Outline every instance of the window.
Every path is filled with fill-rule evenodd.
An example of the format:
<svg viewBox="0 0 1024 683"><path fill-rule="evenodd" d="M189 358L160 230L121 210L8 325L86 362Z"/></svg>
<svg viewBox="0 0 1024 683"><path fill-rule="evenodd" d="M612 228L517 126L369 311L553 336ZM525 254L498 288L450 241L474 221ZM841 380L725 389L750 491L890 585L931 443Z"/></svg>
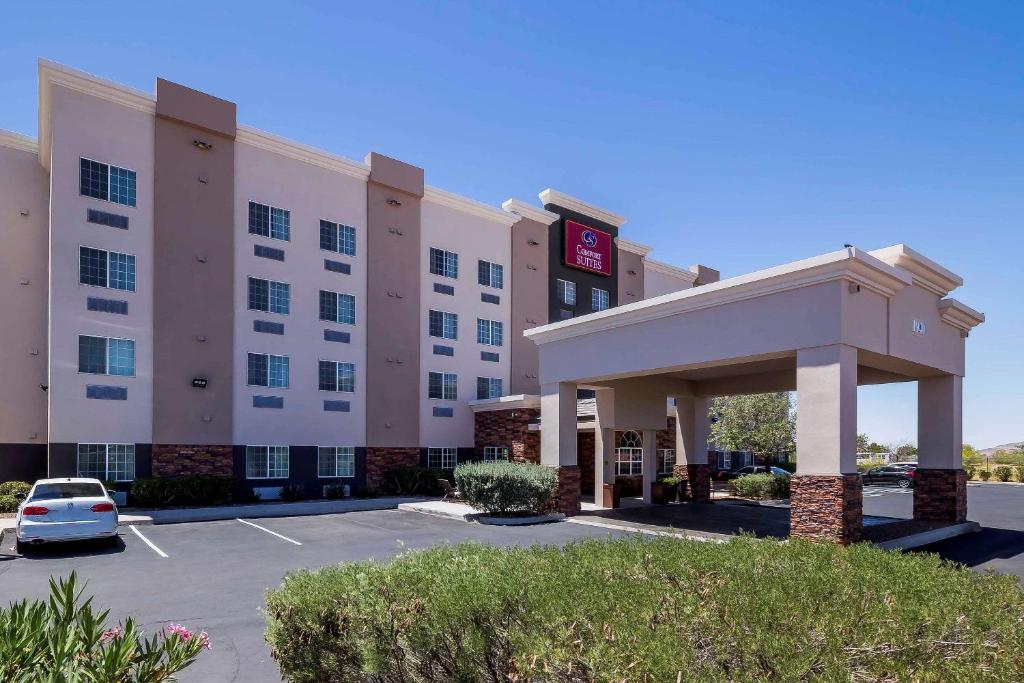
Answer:
<svg viewBox="0 0 1024 683"><path fill-rule="evenodd" d="M676 463L675 449L659 449L657 454L658 460L658 474L671 474L673 471L673 467Z"/></svg>
<svg viewBox="0 0 1024 683"><path fill-rule="evenodd" d="M602 311L609 308L610 302L609 292L605 290L594 288L592 291L592 311Z"/></svg>
<svg viewBox="0 0 1024 683"><path fill-rule="evenodd" d="M283 314L288 314L290 310L290 284L265 280L257 278L248 277L248 309L252 310Z"/></svg>
<svg viewBox="0 0 1024 683"><path fill-rule="evenodd" d="M453 373L434 372L432 371L428 373L428 398L433 399L452 401L457 400L457 375Z"/></svg>
<svg viewBox="0 0 1024 683"><path fill-rule="evenodd" d="M619 444L616 450L616 476L633 476L642 475L643 469L643 455L642 440L638 432L631 430L623 433L619 440Z"/></svg>
<svg viewBox="0 0 1024 683"><path fill-rule="evenodd" d="M286 241L290 240L290 211L283 209L269 206L250 201L248 220L250 234Z"/></svg>
<svg viewBox="0 0 1024 683"><path fill-rule="evenodd" d="M82 246L80 250L80 284L130 291L135 291L136 279L136 263L135 256L131 255L91 248Z"/></svg>
<svg viewBox="0 0 1024 683"><path fill-rule="evenodd" d="M135 444L78 444L78 456L77 475L81 477L87 477L116 482L131 481L135 479Z"/></svg>
<svg viewBox="0 0 1024 683"><path fill-rule="evenodd" d="M432 274L450 278L457 279L458 275L458 254L440 249L431 247L429 252L430 270Z"/></svg>
<svg viewBox="0 0 1024 683"><path fill-rule="evenodd" d="M355 325L356 320L355 299L354 295L319 290L319 316L321 320Z"/></svg>
<svg viewBox="0 0 1024 683"><path fill-rule="evenodd" d="M567 280L557 279L556 286L558 302L562 304L573 306L576 304L576 283Z"/></svg>
<svg viewBox="0 0 1024 683"><path fill-rule="evenodd" d="M457 463L457 449L452 447L445 447L441 448L427 448L427 467L435 469L453 469Z"/></svg>
<svg viewBox="0 0 1024 683"><path fill-rule="evenodd" d="M355 243L355 229L356 228L320 219L320 249L350 256L355 256L356 252Z"/></svg>
<svg viewBox="0 0 1024 683"><path fill-rule="evenodd" d="M497 461L508 460L508 448L502 447L496 447L491 446L483 448L483 461Z"/></svg>
<svg viewBox="0 0 1024 683"><path fill-rule="evenodd" d="M354 363L319 360L319 390L337 392L355 392L355 387Z"/></svg>
<svg viewBox="0 0 1024 683"><path fill-rule="evenodd" d="M79 372L93 374L124 376L135 376L135 344L133 340L79 335Z"/></svg>
<svg viewBox="0 0 1024 683"><path fill-rule="evenodd" d="M351 447L319 447L318 452L318 477L355 477L355 449Z"/></svg>
<svg viewBox="0 0 1024 683"><path fill-rule="evenodd" d="M477 319L478 343L496 346L502 346L503 329L502 322L483 319Z"/></svg>
<svg viewBox="0 0 1024 683"><path fill-rule="evenodd" d="M280 479L289 477L289 446L246 446L246 479Z"/></svg>
<svg viewBox="0 0 1024 683"><path fill-rule="evenodd" d="M477 377L477 400L496 398L502 396L502 378Z"/></svg>
<svg viewBox="0 0 1024 683"><path fill-rule="evenodd" d="M289 357L276 355L252 353L248 353L247 384L253 386L258 386L278 388L287 388L289 384Z"/></svg>
<svg viewBox="0 0 1024 683"><path fill-rule="evenodd" d="M136 206L136 173L137 172L82 158L80 158L80 195L108 201L132 207Z"/></svg>
<svg viewBox="0 0 1024 683"><path fill-rule="evenodd" d="M447 339L456 340L457 338L458 315L454 313L442 312L444 311L429 310L428 317L429 336Z"/></svg>
<svg viewBox="0 0 1024 683"><path fill-rule="evenodd" d="M478 280L479 284L499 289L503 289L503 266L498 264L482 260L478 260Z"/></svg>

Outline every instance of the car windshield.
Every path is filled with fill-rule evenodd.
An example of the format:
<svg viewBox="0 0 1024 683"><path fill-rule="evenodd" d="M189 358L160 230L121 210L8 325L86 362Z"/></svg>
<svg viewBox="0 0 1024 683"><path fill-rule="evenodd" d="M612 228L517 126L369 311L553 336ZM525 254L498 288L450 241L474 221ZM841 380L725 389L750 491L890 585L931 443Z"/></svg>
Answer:
<svg viewBox="0 0 1024 683"><path fill-rule="evenodd" d="M82 497L105 497L105 491L100 484L84 482L62 482L57 483L38 484L32 494L31 500Z"/></svg>

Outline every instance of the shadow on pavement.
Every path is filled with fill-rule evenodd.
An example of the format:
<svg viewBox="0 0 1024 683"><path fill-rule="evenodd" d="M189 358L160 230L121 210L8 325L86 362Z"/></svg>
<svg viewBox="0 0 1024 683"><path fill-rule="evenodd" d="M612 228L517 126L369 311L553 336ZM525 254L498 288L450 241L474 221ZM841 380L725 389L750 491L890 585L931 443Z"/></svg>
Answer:
<svg viewBox="0 0 1024 683"><path fill-rule="evenodd" d="M127 547L119 535L113 543L105 539L101 540L75 541L45 544L38 546L23 548L20 557L28 560L43 559L60 559L118 554L124 552ZM9 551L14 542L10 535L4 537L5 553ZM10 558L19 557L19 555L13 554L6 556Z"/></svg>
<svg viewBox="0 0 1024 683"><path fill-rule="evenodd" d="M953 538L916 549L915 551L930 552L938 554L944 559L960 563L972 568L994 560L1008 560L1020 557L1024 561L1024 531L984 527L978 533Z"/></svg>

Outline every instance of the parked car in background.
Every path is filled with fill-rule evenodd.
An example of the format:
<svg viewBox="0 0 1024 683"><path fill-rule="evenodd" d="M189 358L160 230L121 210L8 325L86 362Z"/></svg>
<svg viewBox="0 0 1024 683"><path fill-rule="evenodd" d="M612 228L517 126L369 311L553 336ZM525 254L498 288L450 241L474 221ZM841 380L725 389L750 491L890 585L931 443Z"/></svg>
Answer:
<svg viewBox="0 0 1024 683"><path fill-rule="evenodd" d="M16 545L19 552L23 551L27 545L38 545L43 543L92 539L103 539L112 544L117 540L118 511L115 503L99 480L87 478L38 479L20 506L16 516Z"/></svg>
<svg viewBox="0 0 1024 683"><path fill-rule="evenodd" d="M916 469L916 464L902 463L904 464L890 465L879 467L869 470L862 475L864 484L877 485L893 485L902 488L912 488Z"/></svg>
<svg viewBox="0 0 1024 683"><path fill-rule="evenodd" d="M726 481L750 474L759 474L767 472L765 466L745 466L734 471L722 470L715 472L713 479L720 481ZM781 468L772 465L769 469L770 473L786 477L790 477L791 473Z"/></svg>

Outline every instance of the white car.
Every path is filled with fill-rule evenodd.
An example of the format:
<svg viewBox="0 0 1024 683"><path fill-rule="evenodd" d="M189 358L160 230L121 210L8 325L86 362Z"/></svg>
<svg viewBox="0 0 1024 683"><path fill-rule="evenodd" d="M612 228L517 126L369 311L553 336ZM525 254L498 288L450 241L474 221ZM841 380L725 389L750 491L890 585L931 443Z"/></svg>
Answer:
<svg viewBox="0 0 1024 683"><path fill-rule="evenodd" d="M91 539L105 539L112 544L117 540L118 509L100 480L88 478L39 479L20 505L16 517L16 545L19 553L27 546L49 542Z"/></svg>

